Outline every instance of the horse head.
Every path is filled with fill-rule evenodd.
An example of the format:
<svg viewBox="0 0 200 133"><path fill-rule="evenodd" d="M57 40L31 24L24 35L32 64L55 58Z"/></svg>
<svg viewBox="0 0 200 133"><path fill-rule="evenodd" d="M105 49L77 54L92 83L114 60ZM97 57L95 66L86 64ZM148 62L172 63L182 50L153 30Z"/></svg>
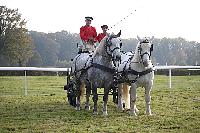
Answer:
<svg viewBox="0 0 200 133"><path fill-rule="evenodd" d="M120 31L116 36L115 34L107 35L107 38L105 39L105 43L104 47L105 45L105 50L108 56L109 55L111 57L114 64L116 67L117 62L118 64L121 59L121 51L120 53L121 49L120 51L122 44L122 42L119 38L121 34L121 29Z"/></svg>
<svg viewBox="0 0 200 133"><path fill-rule="evenodd" d="M137 46L136 52L138 52L140 59L144 66L147 67L151 65L152 65L151 61L150 57L151 59L151 53L153 50L153 46L152 42L154 38L153 35L151 38L147 37L142 38L142 40L138 35L137 38L139 42Z"/></svg>

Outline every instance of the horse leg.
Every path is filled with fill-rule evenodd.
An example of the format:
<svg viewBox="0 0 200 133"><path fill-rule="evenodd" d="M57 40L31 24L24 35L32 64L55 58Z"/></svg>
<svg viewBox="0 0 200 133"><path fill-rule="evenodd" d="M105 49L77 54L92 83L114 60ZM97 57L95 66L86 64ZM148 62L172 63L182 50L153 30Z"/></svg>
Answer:
<svg viewBox="0 0 200 133"><path fill-rule="evenodd" d="M137 84L133 83L131 84L130 95L130 114L133 115L137 116L136 111L136 99L137 95L136 94L136 88L137 90L136 85Z"/></svg>
<svg viewBox="0 0 200 133"><path fill-rule="evenodd" d="M91 84L87 79L86 82L86 99L85 108L86 110L90 110L89 99L91 92Z"/></svg>
<svg viewBox="0 0 200 133"><path fill-rule="evenodd" d="M118 107L120 111L123 111L124 107L123 109L122 95L122 88L123 84L119 84L118 87Z"/></svg>
<svg viewBox="0 0 200 133"><path fill-rule="evenodd" d="M76 106L76 110L80 110L80 103L81 89L81 82L79 81L78 80L76 84L77 90L77 95Z"/></svg>
<svg viewBox="0 0 200 133"><path fill-rule="evenodd" d="M123 93L122 98L123 98L125 103L125 107L126 109L130 109L130 95L129 91L130 89L129 85L126 83L124 83L123 86L122 95Z"/></svg>
<svg viewBox="0 0 200 133"><path fill-rule="evenodd" d="M150 84L146 86L145 89L145 94L146 108L146 114L148 115L152 115L150 106L151 98L150 94L152 86L152 84Z"/></svg>
<svg viewBox="0 0 200 133"><path fill-rule="evenodd" d="M113 101L116 105L118 103L117 98L117 89L113 84L112 91L113 89L112 93L113 97Z"/></svg>
<svg viewBox="0 0 200 133"><path fill-rule="evenodd" d="M103 115L106 116L108 115L107 110L107 105L109 92L109 87L104 87L104 91L103 102L104 100L103 105Z"/></svg>
<svg viewBox="0 0 200 133"><path fill-rule="evenodd" d="M94 105L93 114L96 115L98 114L97 109L97 104L98 98L97 89L96 85L92 85L92 87L93 99Z"/></svg>
<svg viewBox="0 0 200 133"><path fill-rule="evenodd" d="M126 109L130 109L130 88L132 87L127 84L124 84L123 87L123 92L124 96L125 106ZM135 105L135 112L138 113L139 111L136 106L136 103ZM137 92L136 94L136 99L137 97Z"/></svg>

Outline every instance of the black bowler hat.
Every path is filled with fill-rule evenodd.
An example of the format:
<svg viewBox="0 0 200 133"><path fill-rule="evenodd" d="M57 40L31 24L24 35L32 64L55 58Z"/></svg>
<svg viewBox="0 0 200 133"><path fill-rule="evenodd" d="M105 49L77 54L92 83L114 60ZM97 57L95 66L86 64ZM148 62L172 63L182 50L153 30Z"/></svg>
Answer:
<svg viewBox="0 0 200 133"><path fill-rule="evenodd" d="M102 25L101 28L103 29L104 28L108 29L108 26L106 25Z"/></svg>
<svg viewBox="0 0 200 133"><path fill-rule="evenodd" d="M90 21L94 19L91 17L85 17L86 20L90 20Z"/></svg>

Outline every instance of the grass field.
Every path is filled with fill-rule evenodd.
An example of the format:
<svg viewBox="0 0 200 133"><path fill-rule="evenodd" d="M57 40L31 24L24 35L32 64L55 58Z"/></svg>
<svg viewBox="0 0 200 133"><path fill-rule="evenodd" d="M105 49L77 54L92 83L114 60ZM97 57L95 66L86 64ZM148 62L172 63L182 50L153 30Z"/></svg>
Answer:
<svg viewBox="0 0 200 133"><path fill-rule="evenodd" d="M172 89L168 89L168 76L155 76L154 87L151 94L152 98L152 110L153 116L146 116L145 113L144 89L140 88L138 90L138 95L137 106L140 111L137 117L130 116L128 111L123 112L119 112L113 102L111 96L109 102L108 111L109 115L106 117L102 116L101 110L102 104L102 97L101 95L98 102L99 104L99 115L95 116L92 115L92 110L88 111L83 110L79 111L75 111L74 108L70 107L66 101L66 95L63 90L63 86L66 81L66 77L48 76L38 76L28 77L28 95L24 97L24 84L23 77L15 77L17 76L10 77L2 76L0 79L0 133L9 132L84 132L125 132L188 132L188 133L192 132L196 133L200 132L200 76L180 76L172 77ZM82 102L82 107L85 105Z"/></svg>

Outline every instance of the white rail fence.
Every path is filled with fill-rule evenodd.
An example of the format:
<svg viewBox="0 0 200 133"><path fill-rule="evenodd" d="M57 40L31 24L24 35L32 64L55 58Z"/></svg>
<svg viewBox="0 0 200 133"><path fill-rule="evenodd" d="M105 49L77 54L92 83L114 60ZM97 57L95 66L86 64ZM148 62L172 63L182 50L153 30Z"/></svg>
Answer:
<svg viewBox="0 0 200 133"><path fill-rule="evenodd" d="M182 69L195 70L200 70L200 66L155 66L155 70L160 70L158 69L163 70L169 70L169 88L171 89L172 88L171 75L171 70L174 69Z"/></svg>
<svg viewBox="0 0 200 133"><path fill-rule="evenodd" d="M71 68L49 68L33 67L0 67L0 71L24 71L24 94L27 95L28 93L27 78L27 71L44 71L59 72L70 72L71 70Z"/></svg>
<svg viewBox="0 0 200 133"><path fill-rule="evenodd" d="M27 78L27 71L46 71L61 72L69 72L72 70L69 68L49 68L33 67L0 67L0 71L24 71L24 92L26 96L28 93ZM155 70L169 70L169 87L171 90L172 86L171 75L171 70L174 69L181 69L196 70L200 70L200 66L154 66Z"/></svg>

